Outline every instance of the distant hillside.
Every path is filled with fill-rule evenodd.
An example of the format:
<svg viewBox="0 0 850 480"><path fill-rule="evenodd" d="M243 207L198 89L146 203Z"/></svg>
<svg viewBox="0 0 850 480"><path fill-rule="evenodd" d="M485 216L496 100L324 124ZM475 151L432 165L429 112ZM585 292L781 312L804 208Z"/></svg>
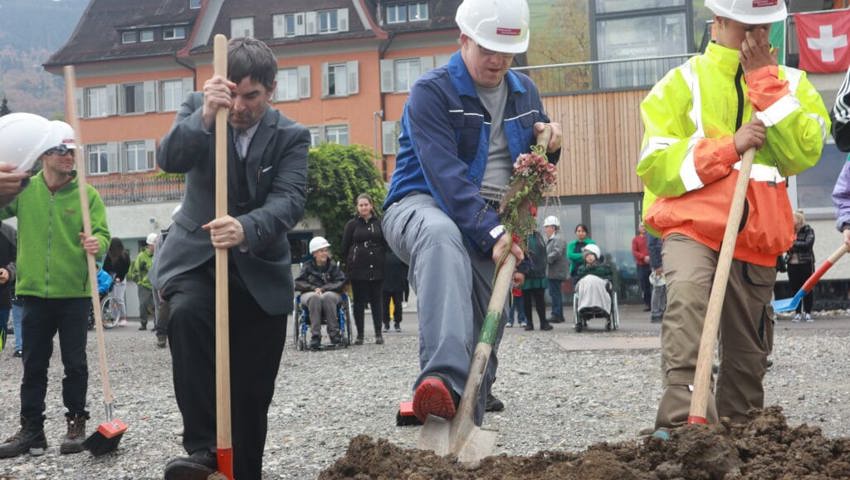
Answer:
<svg viewBox="0 0 850 480"><path fill-rule="evenodd" d="M23 111L41 114L50 118L62 117L64 110L64 83L60 77L45 72L41 66L53 52L63 46L73 31L89 0L0 0L0 97L5 96L12 111Z"/></svg>

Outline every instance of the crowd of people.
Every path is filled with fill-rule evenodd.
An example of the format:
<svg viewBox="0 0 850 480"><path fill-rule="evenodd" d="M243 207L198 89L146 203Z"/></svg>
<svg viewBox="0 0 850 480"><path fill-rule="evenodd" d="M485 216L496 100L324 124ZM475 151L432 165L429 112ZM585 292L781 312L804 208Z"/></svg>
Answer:
<svg viewBox="0 0 850 480"><path fill-rule="evenodd" d="M615 281L613 266L584 223L574 226L574 239L566 243L557 215L551 215L518 246L497 213L512 172L513 161L547 127L553 134L544 149L549 162L556 163L561 155L562 129L548 118L533 80L509 68L530 42L527 0L466 0L456 10L460 47L445 65L425 73L411 88L401 123L396 167L381 209L366 192L357 197L354 217L345 225L337 262L328 239L317 235L309 243L310 256L293 279L287 236L304 214L310 131L268 105L276 88L277 60L267 44L249 37L228 42L228 75L214 75L184 101L156 156L160 169L186 175L186 193L166 233L149 235L133 262L119 239L110 237L103 203L95 188L88 187L92 233L83 234L75 169L76 137L67 123L33 120L33 129L43 129L45 140L29 148L43 167L35 176L0 163L0 217L18 217L17 236L5 226L0 235L0 321L19 303L23 317L15 323L16 351L23 359L19 431L0 446L0 458L43 453L48 444L43 430L48 367L57 333L66 374L62 385L67 427L60 453L82 452L87 418L86 318L90 307L86 255L98 257L115 282L116 326L127 322L123 288L128 280L138 285L141 331L153 320L159 347L170 346L175 396L183 422L184 455L165 464L166 480L205 478L216 471L215 318L215 250L228 250L232 426L235 477L260 479L268 418L295 293L310 317L310 348L321 349L323 322L331 345L342 342L336 311L349 284L357 345L365 342L367 305L377 346L384 343L383 333L401 328L406 279L417 295L420 371L412 383L414 415L423 423L429 415L454 418L487 310L498 260L512 254L518 264L498 328L474 413L474 422L505 406L493 393L503 328L515 323L534 331L533 312L542 331L565 321L563 292L576 292L577 303L606 304ZM818 93L802 73L777 65L767 41L767 25L786 17L784 2L735 2L712 0L705 4L714 11L716 42L659 81L640 106L646 134L637 171L645 186L643 221L631 243L642 300L652 322L661 321L663 390L655 422L658 439L687 420L699 338L738 164L745 151L756 149L749 215L741 225L721 321L719 377L706 414L712 423L724 416L739 422L750 408L764 406L763 378L773 338L769 308L779 256L785 260L792 285L800 284L813 270L813 231L801 214L793 217L783 179L816 164L829 124L840 150L850 151L850 71L830 118ZM235 175L228 190L228 215L215 216L213 130L217 112L227 109L228 163ZM845 164L833 193L844 242L850 247L850 168ZM811 321L812 298L807 297L794 320ZM546 291L553 306L546 316ZM749 88L740 92L740 76Z"/></svg>

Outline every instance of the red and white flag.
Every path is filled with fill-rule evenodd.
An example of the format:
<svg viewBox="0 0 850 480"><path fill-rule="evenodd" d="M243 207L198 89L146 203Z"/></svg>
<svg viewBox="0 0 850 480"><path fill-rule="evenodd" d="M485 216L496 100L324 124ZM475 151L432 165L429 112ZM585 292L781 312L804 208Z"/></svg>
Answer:
<svg viewBox="0 0 850 480"><path fill-rule="evenodd" d="M808 72L824 73L845 72L850 64L850 10L840 10L833 12L795 15L796 30L799 42L799 68Z"/></svg>

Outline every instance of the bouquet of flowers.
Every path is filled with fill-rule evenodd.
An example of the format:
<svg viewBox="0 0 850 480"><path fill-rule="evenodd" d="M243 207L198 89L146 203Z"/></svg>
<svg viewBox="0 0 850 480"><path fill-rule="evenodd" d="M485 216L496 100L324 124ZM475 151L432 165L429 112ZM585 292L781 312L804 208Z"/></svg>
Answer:
<svg viewBox="0 0 850 480"><path fill-rule="evenodd" d="M531 148L531 152L519 156L514 164L514 171L509 183L507 191L501 202L499 211L504 225L508 232L513 235L514 241L520 244L525 251L525 239L536 227L535 220L537 205L542 202L545 193L553 189L556 179L556 167L547 160L546 153L546 147L549 135L542 135L543 139Z"/></svg>

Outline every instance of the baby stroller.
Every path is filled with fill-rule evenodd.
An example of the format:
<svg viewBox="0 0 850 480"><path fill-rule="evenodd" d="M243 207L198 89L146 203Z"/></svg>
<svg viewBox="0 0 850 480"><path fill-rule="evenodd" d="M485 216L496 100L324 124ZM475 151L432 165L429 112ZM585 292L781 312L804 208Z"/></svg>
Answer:
<svg viewBox="0 0 850 480"><path fill-rule="evenodd" d="M114 300L110 294L111 293L114 281L111 275L100 268L97 273L98 294L99 294L102 319L104 328L109 329L115 326L115 313L116 309L113 305ZM88 329L92 331L95 327L95 317L92 309L90 308L88 323Z"/></svg>

